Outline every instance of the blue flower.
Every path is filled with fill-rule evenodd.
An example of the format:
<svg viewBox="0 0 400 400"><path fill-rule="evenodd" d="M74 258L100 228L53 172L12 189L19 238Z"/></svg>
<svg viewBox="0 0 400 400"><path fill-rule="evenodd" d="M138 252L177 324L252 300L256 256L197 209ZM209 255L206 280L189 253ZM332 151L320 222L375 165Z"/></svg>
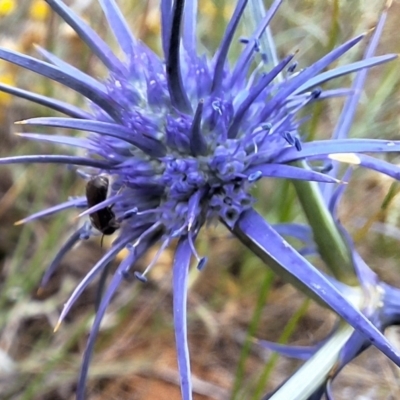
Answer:
<svg viewBox="0 0 400 400"><path fill-rule="evenodd" d="M239 0L216 54L211 59L197 54L196 45L196 5L194 1L161 1L162 45L164 54L161 58L132 36L120 11L113 0L99 0L110 27L124 54L124 61L120 60L95 32L60 0L45 1L72 27L108 70L107 79L100 81L75 68L43 49L38 49L47 62L1 48L0 58L45 76L75 91L87 99L89 111L85 111L64 102L1 84L1 90L46 106L65 114L66 118L35 118L19 122L27 126L47 126L80 130L89 133L83 138L26 133L19 136L35 140L47 141L84 149L85 156L37 155L3 158L0 163L60 163L86 167L84 175L88 181L106 174L111 177L110 194L94 202L83 196L26 218L23 223L72 207L87 208L80 216L90 215L92 221L107 209L109 217L94 225L99 228L112 221L119 234L111 248L84 278L68 300L60 317L60 323L84 289L100 274L122 249L128 248L128 255L120 264L102 298L87 344L77 391L77 399L83 399L86 377L95 339L104 313L120 283L134 270L135 261L154 244L160 242L160 252L178 238L173 270L174 321L183 399L191 399L190 368L186 329L186 304L188 269L193 255L200 270L207 260L196 253L195 242L202 225L218 219L257 254L302 289L332 308L397 363L400 359L375 326L346 300L332 283L289 245L253 208L255 201L249 190L263 177L334 183L340 182L330 175L294 164L298 161L327 160L337 153L358 154L359 164L393 175L394 169L384 167L381 161L358 153L400 152L400 143L386 140L354 140L338 137L331 140L305 142L300 134L297 113L311 103L335 96L348 95L352 91L341 89L323 91L318 87L328 80L390 61L395 55L372 57L322 73L326 68L363 39L363 34L340 46L307 68L295 73L294 54L288 55L268 69L259 44L281 3L275 0L250 38L244 41L244 49L233 65L228 65L227 56L236 30L247 4L247 0ZM93 226L85 224L70 237L44 275L42 286L46 283L63 255L78 241L92 235ZM136 277L142 282L155 260L143 271L134 271Z"/></svg>

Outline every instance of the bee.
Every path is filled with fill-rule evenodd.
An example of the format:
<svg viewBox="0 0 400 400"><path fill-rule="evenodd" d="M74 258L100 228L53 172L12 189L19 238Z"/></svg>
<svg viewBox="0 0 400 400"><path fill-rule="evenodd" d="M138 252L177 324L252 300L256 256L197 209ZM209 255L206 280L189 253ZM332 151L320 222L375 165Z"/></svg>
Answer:
<svg viewBox="0 0 400 400"><path fill-rule="evenodd" d="M92 226L102 233L101 244L102 245L104 236L113 234L120 226L119 222L118 222L112 209L114 205L110 205L103 208L90 214L89 215ZM103 175L98 175L89 180L86 186L86 195L88 207L92 207L106 200L107 199L109 184L109 179Z"/></svg>

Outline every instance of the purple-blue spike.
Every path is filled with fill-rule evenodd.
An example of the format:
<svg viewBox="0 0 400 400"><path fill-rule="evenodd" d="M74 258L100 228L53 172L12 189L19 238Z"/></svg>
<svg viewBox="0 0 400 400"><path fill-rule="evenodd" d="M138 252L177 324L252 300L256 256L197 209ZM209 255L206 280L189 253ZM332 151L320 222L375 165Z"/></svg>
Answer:
<svg viewBox="0 0 400 400"><path fill-rule="evenodd" d="M368 72L368 68L363 68L357 75L352 86L353 91L353 96L347 100L343 107L343 111L340 116L334 132L332 136L333 139L343 139L347 137L351 126L354 119L356 110ZM377 25L374 30L373 34L364 54L363 61L378 59L386 56L372 57L375 53L385 24L390 3L388 1L380 17Z"/></svg>
<svg viewBox="0 0 400 400"><path fill-rule="evenodd" d="M93 206L87 209L81 213L80 212L79 217L83 217L96 212L106 207L118 202L124 198L123 194L115 194L115 195L107 197L104 201L100 202Z"/></svg>
<svg viewBox="0 0 400 400"><path fill-rule="evenodd" d="M293 58L295 54L291 54L284 59L276 66L269 72L262 76L257 84L252 87L248 95L245 99L240 105L238 109L235 114L234 118L228 132L228 138L235 138L237 135L243 119L246 113L249 109L252 104L262 92L279 74L285 67Z"/></svg>
<svg viewBox="0 0 400 400"><path fill-rule="evenodd" d="M362 92L363 87L369 70L366 67L358 72L352 86L353 94L346 100L332 135L332 139L345 139L348 135L353 122ZM374 31L373 35L364 53L364 59L370 59L375 53L385 24L390 3L388 2L379 19L377 26ZM332 188L328 187L324 187L323 190L324 196L330 197L332 194ZM339 164L336 164L331 172L331 175L336 176L339 170Z"/></svg>
<svg viewBox="0 0 400 400"><path fill-rule="evenodd" d="M115 166L115 163L111 161L105 161L82 157L75 156L59 155L29 155L25 156L15 156L0 158L0 164L36 163L74 165L86 166L96 168L107 170Z"/></svg>
<svg viewBox="0 0 400 400"><path fill-rule="evenodd" d="M143 283L147 283L147 279L144 275L137 271L135 271L134 274L135 278L141 282Z"/></svg>
<svg viewBox="0 0 400 400"><path fill-rule="evenodd" d="M187 227L190 232L195 228L197 229L196 223L197 223L202 210L201 207L201 203L207 195L209 188L207 187L201 190L197 191L194 195L192 195L188 202L187 213Z"/></svg>
<svg viewBox="0 0 400 400"><path fill-rule="evenodd" d="M111 97L104 91L104 84L93 85L61 69L46 62L41 61L26 55L23 55L8 49L0 48L0 59L4 60L32 71L49 78L66 86L88 98L96 104L117 121L121 119L115 103Z"/></svg>
<svg viewBox="0 0 400 400"><path fill-rule="evenodd" d="M131 31L123 15L114 0L98 0L106 16L108 23L112 30L117 41L117 42L125 54L128 60L133 60L135 55L136 40Z"/></svg>
<svg viewBox="0 0 400 400"><path fill-rule="evenodd" d="M317 345L313 346L298 346L286 345L263 340L256 339L255 342L258 345L266 349L287 357L303 360L307 360L312 357L321 346L324 343L322 342Z"/></svg>
<svg viewBox="0 0 400 400"><path fill-rule="evenodd" d="M232 74L230 83L232 85L240 79L245 74L246 74L250 65L250 60L254 53L254 44L258 41L265 31L274 16L279 8L283 0L275 0L260 23L256 30L252 36L249 40L247 45L236 63Z"/></svg>
<svg viewBox="0 0 400 400"><path fill-rule="evenodd" d="M348 161L350 165L361 166L382 173L395 179L400 181L400 167L384 160L376 158L363 154L358 154L351 157L350 156ZM336 157L332 156L331 158L337 161L341 161L346 163L346 156L342 157Z"/></svg>
<svg viewBox="0 0 400 400"><path fill-rule="evenodd" d="M124 271L136 261L137 259L135 252L130 252L130 254L121 262L114 275L109 285L102 298L96 313L95 319L91 328L84 353L80 371L76 394L76 400L84 400L88 397L85 396L85 389L89 366L90 361L93 351L94 346L100 327L101 322L109 304L116 291L124 278Z"/></svg>
<svg viewBox="0 0 400 400"><path fill-rule="evenodd" d="M262 171L258 170L248 175L248 181L251 183L255 182L262 178L263 176L263 175Z"/></svg>
<svg viewBox="0 0 400 400"><path fill-rule="evenodd" d="M78 35L88 46L98 58L102 61L104 65L112 71L120 73L126 70L126 68L118 58L114 54L111 50L95 31L94 31L77 15L60 0L45 0L54 11L68 24L69 24Z"/></svg>
<svg viewBox="0 0 400 400"><path fill-rule="evenodd" d="M59 68L61 70L67 73L71 76L73 76L83 82L90 84L91 86L99 88L101 91L105 92L107 91L106 86L102 84L94 78L68 63L40 46L36 45L35 48L37 52L45 58L45 60Z"/></svg>
<svg viewBox="0 0 400 400"><path fill-rule="evenodd" d="M183 28L184 30L182 36L182 42L185 49L191 57L196 56L197 39L196 36L197 20L197 16L198 0L191 0L186 3L184 11L184 21Z"/></svg>
<svg viewBox="0 0 400 400"><path fill-rule="evenodd" d="M274 110L282 103L284 99L293 94L297 89L299 87L310 79L311 79L321 71L353 47L363 39L365 35L364 34L356 37L341 45L317 61L312 65L304 70L294 77L282 84L282 86L275 97L266 104L260 116L263 120L267 119Z"/></svg>
<svg viewBox="0 0 400 400"><path fill-rule="evenodd" d="M285 149L273 160L278 163L286 163L312 157L316 158L322 158L331 154L352 153L361 153L365 152L378 153L400 152L400 141L396 141L375 139L342 139L340 140L325 140L303 143L303 147L301 151L299 151L295 148L289 147Z"/></svg>
<svg viewBox="0 0 400 400"><path fill-rule="evenodd" d="M217 54L217 58L215 64L213 81L211 90L215 94L217 94L221 88L222 84L223 72L228 52L230 46L238 25L248 1L249 0L239 0L236 6L232 17L229 22L222 40Z"/></svg>
<svg viewBox="0 0 400 400"><path fill-rule="evenodd" d="M249 210L242 214L232 231L240 240L282 277L286 277L297 287L318 301L322 301L332 309L340 316L397 365L400 366L400 356L380 331L360 311L354 308L331 282L319 271L312 266L307 260L302 257L284 240L274 230L255 210Z"/></svg>
<svg viewBox="0 0 400 400"><path fill-rule="evenodd" d="M307 225L298 224L294 223L281 223L279 224L273 224L273 228L279 235L293 237L307 245L310 246L314 245L313 235L311 228Z"/></svg>
<svg viewBox="0 0 400 400"><path fill-rule="evenodd" d="M295 90L292 94L299 94L309 90L316 86L320 85L338 77L359 71L365 70L369 70L371 67L380 65L388 62L397 58L397 54L388 54L380 56L367 58L360 61L338 67L334 69L324 72L310 79ZM353 94L357 88L353 87Z"/></svg>
<svg viewBox="0 0 400 400"><path fill-rule="evenodd" d="M191 372L187 333L187 291L189 267L192 253L188 237L180 239L176 250L173 268L173 307L175 334L175 339L178 357L178 363L182 400L192 400Z"/></svg>
<svg viewBox="0 0 400 400"><path fill-rule="evenodd" d="M184 10L185 0L175 0L173 8L172 19L172 23L170 32L168 52L168 56L166 60L166 67L169 92L172 104L176 109L187 114L192 114L192 108L183 85L180 62L180 51L181 31L182 19Z"/></svg>
<svg viewBox="0 0 400 400"><path fill-rule="evenodd" d="M128 219L132 217L137 214L138 214L138 209L137 207L133 207L133 208L127 211L123 214L123 219Z"/></svg>
<svg viewBox="0 0 400 400"><path fill-rule="evenodd" d="M351 89L347 89L343 88L344 89L339 89L325 90L319 93L319 94L316 99L321 100L325 100L331 98L341 97L345 97L349 96L353 94L353 92ZM305 97L309 96L311 94L308 92L306 92L300 95L295 95L288 97L286 102L285 105L290 108L291 107L296 107L298 103L303 102Z"/></svg>
<svg viewBox="0 0 400 400"><path fill-rule="evenodd" d="M376 273L370 269L361 256L357 252L353 251L352 255L355 268L360 284L364 287L372 286L376 287L380 284L379 279ZM347 241L354 247L353 241L348 233L344 229L341 225L340 229Z"/></svg>
<svg viewBox="0 0 400 400"><path fill-rule="evenodd" d="M202 271L205 267L208 262L208 258L206 257L202 257L198 263L197 265L197 269L200 271Z"/></svg>
<svg viewBox="0 0 400 400"><path fill-rule="evenodd" d="M257 165L248 169L249 174L248 179L254 174L259 178L260 174L264 177L276 178L295 179L314 181L329 183L338 183L339 181L331 176L314 171L294 166L281 164L271 164Z"/></svg>
<svg viewBox="0 0 400 400"><path fill-rule="evenodd" d="M335 187L331 194L328 198L325 194L325 190L323 193L323 196L330 212L333 214L331 215L337 215L337 209L339 205L340 200L341 200L347 186L343 185L342 185ZM349 167L345 172L342 177L342 181L345 182L349 182L353 172L353 167Z"/></svg>
<svg viewBox="0 0 400 400"><path fill-rule="evenodd" d="M61 261L64 257L68 251L69 251L73 248L75 244L82 240L83 237L88 238L90 237L91 226L89 223L85 223L69 237L65 243L60 248L58 252L55 257L46 270L42 278L40 285L39 290L43 290L43 289L47 284L49 280L53 275L59 266Z"/></svg>
<svg viewBox="0 0 400 400"><path fill-rule="evenodd" d="M326 400L334 400L334 397L332 391L332 381L330 378L326 384L325 392Z"/></svg>
<svg viewBox="0 0 400 400"><path fill-rule="evenodd" d="M60 118L52 117L48 118L43 117L39 118L34 118L18 122L24 125L47 126L74 129L93 132L117 138L137 147L150 155L157 157L165 155L165 146L159 141L139 133L133 134L132 130L123 126L117 124L92 120L86 120L67 118Z"/></svg>
<svg viewBox="0 0 400 400"><path fill-rule="evenodd" d="M78 198L73 198L63 203L57 205L38 212L31 215L21 220L17 221L14 225L20 225L28 223L40 218L48 216L70 208L83 208L87 206L87 202L86 197L76 197Z"/></svg>
<svg viewBox="0 0 400 400"><path fill-rule="evenodd" d="M57 331L62 322L75 302L86 288L94 279L110 262L114 260L118 253L123 249L130 243L137 238L139 232L135 232L128 235L121 240L117 243L112 246L102 258L98 261L74 290L65 304L63 309L61 313L57 324L54 330Z"/></svg>
<svg viewBox="0 0 400 400"><path fill-rule="evenodd" d="M163 52L166 60L168 59L170 40L171 30L172 0L161 0L161 28L162 42Z"/></svg>
<svg viewBox="0 0 400 400"><path fill-rule="evenodd" d="M193 156L205 155L207 151L207 144L202 132L201 128L203 107L204 103L203 99L200 99L193 120L191 128L189 134L190 146L191 152Z"/></svg>
<svg viewBox="0 0 400 400"><path fill-rule="evenodd" d="M86 149L90 151L96 151L96 145L89 140L84 138L63 136L59 135L50 135L31 133L17 133L17 136L28 139L54 143L65 145L72 147L82 148Z"/></svg>
<svg viewBox="0 0 400 400"><path fill-rule="evenodd" d="M93 115L88 113L83 110L79 108L59 100L51 98L38 94L14 87L1 83L0 84L0 91L7 93L50 108L54 110L70 116L74 118L89 119L93 118Z"/></svg>
<svg viewBox="0 0 400 400"><path fill-rule="evenodd" d="M93 348L96 340L102 319L111 300L119 286L121 281L125 279L126 273L137 260L159 239L159 235L153 235L140 243L135 248L131 247L128 256L122 261L114 274L112 279L103 297L96 313L96 316L92 326L84 353L77 387L76 400L86 400L85 389L90 360L93 352Z"/></svg>

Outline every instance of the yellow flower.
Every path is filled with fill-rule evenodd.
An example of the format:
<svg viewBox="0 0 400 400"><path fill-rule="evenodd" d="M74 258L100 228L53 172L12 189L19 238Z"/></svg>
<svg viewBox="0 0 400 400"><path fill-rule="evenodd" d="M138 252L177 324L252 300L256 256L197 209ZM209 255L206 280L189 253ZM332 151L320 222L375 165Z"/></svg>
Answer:
<svg viewBox="0 0 400 400"><path fill-rule="evenodd" d="M218 11L218 10L215 4L211 1L204 1L200 2L199 3L199 9L202 15L204 15L209 18L214 18L216 15Z"/></svg>
<svg viewBox="0 0 400 400"><path fill-rule="evenodd" d="M155 34L159 34L160 32L160 22L159 24L160 18L160 13L158 8L152 7L154 8L150 9L146 16L146 21L145 19L147 29L153 33Z"/></svg>
<svg viewBox="0 0 400 400"><path fill-rule="evenodd" d="M15 7L15 1L13 0L0 0L0 17L2 17L12 13L14 11Z"/></svg>
<svg viewBox="0 0 400 400"><path fill-rule="evenodd" d="M32 19L35 20L41 21L46 20L47 17L49 13L49 6L42 0L34 0L31 5L29 10L29 14Z"/></svg>
<svg viewBox="0 0 400 400"><path fill-rule="evenodd" d="M11 86L15 86L15 82L14 75L8 72L3 72L5 73L0 73L0 82ZM0 92L0 105L4 106L10 103L12 96L9 94L2 92Z"/></svg>

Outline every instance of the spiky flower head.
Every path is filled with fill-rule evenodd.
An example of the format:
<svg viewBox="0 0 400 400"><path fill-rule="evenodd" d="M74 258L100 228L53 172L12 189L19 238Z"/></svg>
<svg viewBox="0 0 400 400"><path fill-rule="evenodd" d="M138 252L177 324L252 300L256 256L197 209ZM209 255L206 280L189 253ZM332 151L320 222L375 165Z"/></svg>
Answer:
<svg viewBox="0 0 400 400"><path fill-rule="evenodd" d="M162 45L164 54L160 57L133 37L114 0L99 0L110 27L124 54L124 61L120 60L95 32L60 0L45 1L71 26L108 69L108 75L102 82L88 75L43 49L38 50L47 61L42 61L5 49L0 49L1 58L54 80L79 93L87 99L90 111L85 111L64 102L4 85L0 89L67 114L68 118L36 118L20 122L27 125L77 129L90 134L83 138L25 133L22 137L70 145L84 150L84 156L43 155L5 158L0 163L33 162L69 164L86 167L79 173L89 181L100 175L111 176L111 189L108 197L102 194L97 201L84 196L28 217L24 222L71 207L89 207L82 215L92 215L92 222L105 210L109 213L102 222L97 220L96 227L105 232L109 224L119 233L111 248L80 283L66 304L60 318L61 322L79 295L121 250L127 246L129 255L119 265L101 301L86 349L77 398L84 398L84 385L93 344L103 315L120 282L132 272L136 260L154 243L161 242L159 253L175 239L179 239L173 268L174 304L174 319L183 398L191 398L190 372L186 333L186 284L191 255L196 257L200 269L207 259L197 256L194 241L204 223L219 220L243 240L253 240L258 235L265 249L270 250L303 284L329 304L342 316L359 328L365 319L344 300L322 275L314 271L307 262L289 248L269 225L261 226L252 208L255 200L249 192L255 182L264 177L293 179L334 183L339 181L319 171L294 165L296 161L326 160L335 153L400 151L399 143L381 140L371 141L340 139L303 143L297 112L310 103L326 98L349 94L350 90L338 89L324 92L318 87L328 80L391 60L395 55L373 57L325 72L321 72L359 42L363 34L340 46L310 66L295 74L294 53L278 61L262 52L261 40L273 48L266 31L282 1L275 0L249 38L243 41L243 51L231 66L227 60L228 51L246 6L247 0L239 0L218 49L212 58L196 53L196 1L161 1ZM86 224L71 236L45 274L42 284L46 283L63 255L74 243L93 234L92 225ZM358 162L376 170L382 166L360 156ZM135 271L136 278L143 281L154 261L144 272ZM384 342L381 347L397 362L395 353ZM363 330L373 337L374 329L367 324ZM321 290L320 282L329 286Z"/></svg>

